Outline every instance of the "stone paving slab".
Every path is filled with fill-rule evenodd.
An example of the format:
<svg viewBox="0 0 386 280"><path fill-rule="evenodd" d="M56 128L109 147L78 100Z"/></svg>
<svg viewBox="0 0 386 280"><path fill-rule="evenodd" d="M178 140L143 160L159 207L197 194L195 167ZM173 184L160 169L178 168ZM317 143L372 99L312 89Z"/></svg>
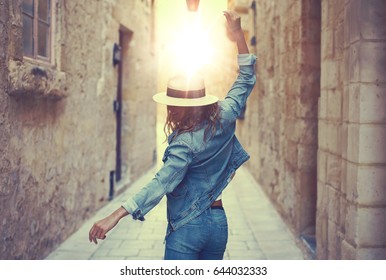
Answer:
<svg viewBox="0 0 386 280"><path fill-rule="evenodd" d="M306 258L293 235L271 204L269 200L246 168L241 167L234 178L224 192L222 198L228 219L229 229L229 235L227 247L224 259L229 260L293 260L301 260ZM166 227L166 199L164 198L151 212L147 214L145 222L135 221L128 217L121 220L119 224L109 233L107 239L96 244L88 242L88 231L94 222L104 217L120 206L122 202L137 191L152 178L157 169L153 168L138 180L126 191L115 198L107 205L100 210L76 232L47 257L47 260L162 260L164 252L164 239Z"/></svg>

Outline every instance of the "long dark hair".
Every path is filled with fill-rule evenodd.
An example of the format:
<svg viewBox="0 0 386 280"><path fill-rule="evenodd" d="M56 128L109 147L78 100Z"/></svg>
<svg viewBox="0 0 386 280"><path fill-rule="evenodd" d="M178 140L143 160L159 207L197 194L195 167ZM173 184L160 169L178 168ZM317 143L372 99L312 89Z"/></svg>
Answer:
<svg viewBox="0 0 386 280"><path fill-rule="evenodd" d="M206 124L203 122L207 121L204 134L204 141L206 141L214 136L216 132L216 127L219 122L220 117L219 114L219 107L217 101L216 103L209 105L204 106L188 107L167 106L167 116L166 121L164 127L164 131L167 138L172 132L176 131L175 136L174 134L173 139L180 134L185 132L189 132L193 131L201 125Z"/></svg>

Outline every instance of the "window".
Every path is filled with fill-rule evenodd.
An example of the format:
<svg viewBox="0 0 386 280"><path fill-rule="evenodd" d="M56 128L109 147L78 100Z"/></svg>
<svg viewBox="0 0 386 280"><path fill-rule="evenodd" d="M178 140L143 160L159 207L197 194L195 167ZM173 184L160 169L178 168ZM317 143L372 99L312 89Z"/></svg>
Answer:
<svg viewBox="0 0 386 280"><path fill-rule="evenodd" d="M23 14L23 54L28 57L41 60L50 61L51 55L51 0L23 0L22 8Z"/></svg>
<svg viewBox="0 0 386 280"><path fill-rule="evenodd" d="M14 36L10 37L10 44L20 46L10 53L9 66L9 75L10 85L8 95L18 97L46 98L56 100L64 98L68 96L66 72L61 71L60 57L63 52L62 46L54 43L59 41L60 33L56 35L54 30L61 30L61 20L64 1L56 0L12 0L20 9L15 13L11 13L10 17L18 32L21 28L22 36ZM0 3L5 2L0 0Z"/></svg>

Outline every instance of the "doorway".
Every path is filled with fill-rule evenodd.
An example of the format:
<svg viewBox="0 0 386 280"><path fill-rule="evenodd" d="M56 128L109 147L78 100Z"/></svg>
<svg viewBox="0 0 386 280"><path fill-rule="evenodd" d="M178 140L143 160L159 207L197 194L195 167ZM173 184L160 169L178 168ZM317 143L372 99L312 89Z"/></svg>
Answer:
<svg viewBox="0 0 386 280"><path fill-rule="evenodd" d="M309 123L312 131L315 132L313 139L309 144L300 147L303 154L308 154L308 159L314 164L306 165L308 169L300 168L301 197L300 201L300 213L299 226L300 238L307 247L312 258L315 258L317 245L316 238L316 222L317 200L317 190L318 138L318 105L321 89L320 85L321 67L321 4L319 0L314 0L310 1L303 1L303 20L302 25L305 42L303 52L305 57L304 66L305 72L304 77L305 83L302 87L305 89L302 93L302 97L298 102L308 101L308 110L310 114L306 116L305 121ZM307 156L301 159L306 160Z"/></svg>
<svg viewBox="0 0 386 280"><path fill-rule="evenodd" d="M121 26L119 30L119 41L118 48L120 49L119 56L118 67L117 84L117 89L116 98L114 102L114 109L116 116L116 157L115 178L115 182L119 182L125 174L124 166L126 166L123 161L122 152L122 136L122 128L124 125L122 116L125 115L125 119L129 115L124 110L123 97L125 89L129 79L128 63L129 57L129 51L130 41L132 36L132 32L125 27Z"/></svg>
<svg viewBox="0 0 386 280"><path fill-rule="evenodd" d="M122 75L123 61L122 63L123 57L122 53L123 37L121 29L119 32L119 44L115 47L119 49L120 56L118 63L118 74L117 89L117 93L116 98L114 102L114 109L116 116L116 159L115 178L117 182L121 180L122 170L121 142L122 128L122 82L123 78Z"/></svg>

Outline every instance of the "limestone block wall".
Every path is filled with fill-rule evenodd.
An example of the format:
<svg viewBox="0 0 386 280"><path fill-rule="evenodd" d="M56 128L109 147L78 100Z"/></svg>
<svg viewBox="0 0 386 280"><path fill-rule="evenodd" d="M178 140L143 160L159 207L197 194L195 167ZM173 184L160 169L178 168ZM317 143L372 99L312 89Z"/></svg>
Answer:
<svg viewBox="0 0 386 280"><path fill-rule="evenodd" d="M155 54L152 48L152 1L121 1L115 0L93 1L52 1L54 10L53 59L51 64L42 64L22 57L22 33L21 0L0 2L0 201L0 259L42 259L71 234L100 207L107 203L109 190L109 174L115 167L116 122L113 104L117 89L117 68L112 65L112 50L114 42L118 42L120 29L129 34L125 50L128 54L124 69L123 112L124 117L122 140L125 168L123 174L131 180L136 178L154 163L155 135L155 106L150 100L156 89Z"/></svg>
<svg viewBox="0 0 386 280"><path fill-rule="evenodd" d="M258 57L257 66L257 83L248 102L245 120L240 120L238 127L238 132L251 157L247 165L266 192L276 205L279 211L297 234L307 231L312 232L315 226L316 208L316 174L317 142L317 103L319 95L320 79L320 1L301 1L256 1L256 11L249 12L253 24L249 32L251 37L255 34L257 43L255 47L251 46L251 51L255 51Z"/></svg>
<svg viewBox="0 0 386 280"><path fill-rule="evenodd" d="M322 5L322 56L321 95L319 103L319 134L318 167L317 257L321 259L386 259L386 237L383 233L386 226L386 169L385 165L386 125L386 2L381 0L365 1L358 0L338 1L323 0Z"/></svg>
<svg viewBox="0 0 386 280"><path fill-rule="evenodd" d="M248 166L297 237L316 237L315 257L319 259L385 259L385 206L386 188L385 184L386 108L385 94L386 60L385 36L386 2L381 0L311 1L295 1L255 1L256 7L254 27L248 31L256 36L257 44L253 49L259 57L257 68L258 77L256 86L247 105L246 119L239 122L238 132L251 157Z"/></svg>

